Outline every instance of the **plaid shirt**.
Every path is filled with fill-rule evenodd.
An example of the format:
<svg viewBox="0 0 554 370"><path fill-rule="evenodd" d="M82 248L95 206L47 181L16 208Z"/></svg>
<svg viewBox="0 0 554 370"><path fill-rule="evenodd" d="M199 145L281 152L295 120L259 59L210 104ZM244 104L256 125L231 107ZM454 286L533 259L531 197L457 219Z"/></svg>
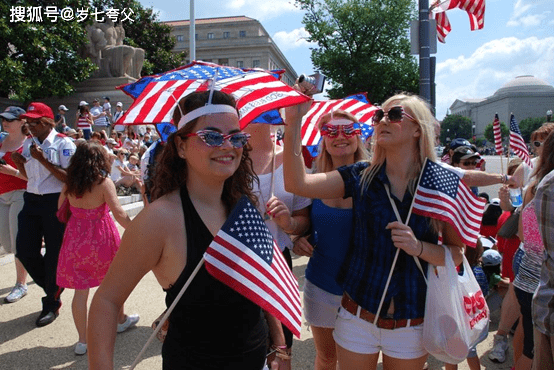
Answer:
<svg viewBox="0 0 554 370"><path fill-rule="evenodd" d="M533 297L533 319L535 327L544 334L550 336L554 336L554 221L554 171L551 172L545 176L539 185L535 197L535 209L541 235L545 250L544 262L542 265L540 281L538 288Z"/></svg>
<svg viewBox="0 0 554 370"><path fill-rule="evenodd" d="M338 169L345 183L345 198L353 197L353 235L348 253L340 271L338 281L342 288L363 308L373 313L377 311L397 248L392 244L391 231L386 229L387 224L397 220L385 189L385 184L389 184L384 164L367 188L361 189L361 178L363 170L368 166L369 162L361 162ZM427 287L421 273L415 263L413 257L401 251L397 261L380 315L385 316L394 297L394 319L409 319L423 317L424 313ZM409 223L417 239L437 244L438 237L430 226L428 218L412 213ZM391 193L403 222L406 219L413 197L408 190L401 201ZM421 259L423 270L427 272L427 263Z"/></svg>

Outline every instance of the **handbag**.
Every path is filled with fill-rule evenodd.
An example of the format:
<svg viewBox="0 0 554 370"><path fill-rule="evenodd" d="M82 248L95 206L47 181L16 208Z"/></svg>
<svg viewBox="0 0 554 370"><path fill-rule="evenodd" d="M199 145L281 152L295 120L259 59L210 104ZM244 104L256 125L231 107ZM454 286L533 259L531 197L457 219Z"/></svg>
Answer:
<svg viewBox="0 0 554 370"><path fill-rule="evenodd" d="M59 221L62 223L66 224L69 220L71 213L69 201L67 197L66 197L59 209L57 210L56 215Z"/></svg>
<svg viewBox="0 0 554 370"><path fill-rule="evenodd" d="M165 340L169 327L169 319L167 319L163 324L159 331L156 333L156 337L159 341L163 343ZM156 330L156 329L162 320L163 316L166 314L167 310L166 308L156 319L155 319L151 325L152 329Z"/></svg>
<svg viewBox="0 0 554 370"><path fill-rule="evenodd" d="M500 228L497 233L498 236L508 239L516 235L518 231L519 223L520 212L520 208L517 208L507 219Z"/></svg>
<svg viewBox="0 0 554 370"><path fill-rule="evenodd" d="M427 276L428 282L424 320L428 324L423 326L423 343L426 350L437 359L444 362L454 364L460 363L466 359L470 349L476 345L482 338L483 332L488 332L490 312L484 296L473 274L467 259L463 255L463 263L464 271L462 276L457 274L449 247L445 247L445 266L434 266L429 263Z"/></svg>

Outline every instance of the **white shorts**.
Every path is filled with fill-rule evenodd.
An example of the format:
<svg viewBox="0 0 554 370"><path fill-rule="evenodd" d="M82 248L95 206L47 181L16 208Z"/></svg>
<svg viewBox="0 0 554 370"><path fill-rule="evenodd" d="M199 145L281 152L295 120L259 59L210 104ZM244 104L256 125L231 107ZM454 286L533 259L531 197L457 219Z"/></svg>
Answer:
<svg viewBox="0 0 554 370"><path fill-rule="evenodd" d="M305 281L303 298L304 316L307 323L312 326L324 328L334 328L338 310L339 306L340 307L342 295L335 295L324 290L318 287L306 279Z"/></svg>
<svg viewBox="0 0 554 370"><path fill-rule="evenodd" d="M416 326L402 328L398 328L393 330L381 329L372 324L353 315L341 307L338 313L333 334L335 342L343 348L354 353L365 354L375 354L382 350L384 355L388 356L392 358L409 360L419 358L427 354L423 344L423 324Z"/></svg>

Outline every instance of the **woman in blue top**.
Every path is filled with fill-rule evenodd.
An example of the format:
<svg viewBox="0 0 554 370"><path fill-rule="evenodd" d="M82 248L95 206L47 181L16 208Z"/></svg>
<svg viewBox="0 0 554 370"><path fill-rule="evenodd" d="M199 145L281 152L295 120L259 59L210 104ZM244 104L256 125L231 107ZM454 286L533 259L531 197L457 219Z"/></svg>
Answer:
<svg viewBox="0 0 554 370"><path fill-rule="evenodd" d="M285 184L287 190L300 195L325 199L352 198L353 210L353 232L349 250L339 275L339 282L344 292L333 335L337 346L338 361L340 369L376 369L379 351L383 351L383 369L422 369L427 357L422 340L422 325L425 306L426 284L412 256L420 257L424 270L428 264L444 265L444 249L437 244L439 231L443 236L443 243L451 248L456 265L461 263L463 245L453 228L446 224L413 214L407 226L403 224L409 211L418 177L425 159L435 160L434 143L434 119L426 103L417 96L397 95L385 101L382 110L376 111L374 155L371 162L361 162L329 172L307 175L304 171L300 154L299 130L302 117L310 107L306 104L287 108L286 116L289 129L285 138ZM384 288L398 247L401 251L387 291ZM389 196L388 191L402 219L397 221ZM375 317L383 293L385 298L377 321Z"/></svg>
<svg viewBox="0 0 554 370"><path fill-rule="evenodd" d="M348 249L352 226L352 199L335 198L337 199L313 199L311 212L312 234L309 240L303 237L297 239L293 250L296 254L311 257L305 272L306 280L304 288L304 317L311 327L316 350L315 370L336 369L337 359L334 340L332 334L337 313L342 296L342 290L336 280L341 265ZM322 173L369 158L360 135L361 131L357 119L351 114L342 110L337 110L321 117L318 124L322 138L319 149L319 155L315 161L316 171Z"/></svg>

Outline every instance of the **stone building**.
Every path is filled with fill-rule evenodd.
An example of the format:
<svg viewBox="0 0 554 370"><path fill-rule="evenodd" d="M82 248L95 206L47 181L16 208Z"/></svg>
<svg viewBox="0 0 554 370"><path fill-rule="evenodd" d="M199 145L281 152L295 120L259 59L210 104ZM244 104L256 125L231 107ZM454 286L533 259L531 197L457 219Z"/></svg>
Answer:
<svg viewBox="0 0 554 370"><path fill-rule="evenodd" d="M493 95L482 99L456 99L454 103L450 106L450 113L464 116L470 118L473 122L475 135L478 137L483 137L486 126L493 122L495 113L498 113L500 121L509 124L510 114L513 113L517 122L529 117L546 117L547 110L554 110L554 86L550 85L544 81L529 75L519 76L508 82L494 93Z"/></svg>
<svg viewBox="0 0 554 370"><path fill-rule="evenodd" d="M285 83L292 85L296 79L296 73L281 51L259 21L245 16L195 19L196 47L196 59L207 62L244 68L260 68L268 70L279 69L285 69L282 79ZM178 52L189 50L189 19L179 21L169 21L164 23L172 27L171 34L176 37L177 41L173 51Z"/></svg>

